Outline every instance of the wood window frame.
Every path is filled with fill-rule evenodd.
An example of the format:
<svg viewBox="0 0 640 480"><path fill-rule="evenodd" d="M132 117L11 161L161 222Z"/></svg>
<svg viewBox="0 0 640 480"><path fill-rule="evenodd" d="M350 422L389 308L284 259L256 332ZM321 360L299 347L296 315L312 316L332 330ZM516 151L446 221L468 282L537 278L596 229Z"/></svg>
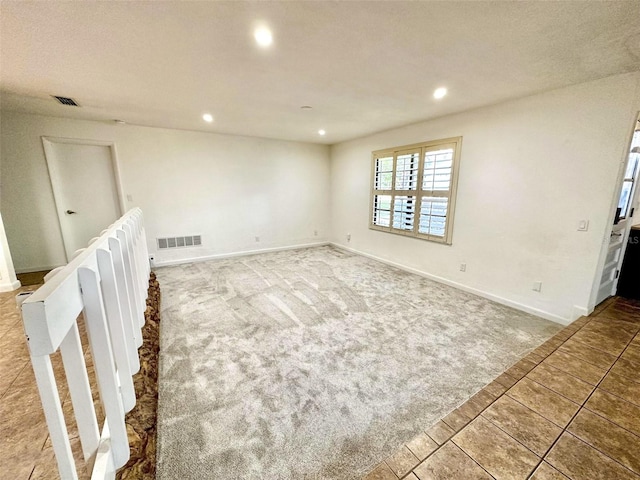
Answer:
<svg viewBox="0 0 640 480"><path fill-rule="evenodd" d="M371 163L371 187L369 207L369 229L411 237L448 245L452 245L454 218L462 141L462 137L460 136L373 151ZM451 178L448 190L423 190L424 163L426 152L448 146L453 146ZM419 229L422 201L422 197L436 197L447 198L447 211L445 223L445 231L443 236L420 233ZM397 156L420 151L416 188L408 190L402 189L396 189ZM399 196L415 196L416 202L413 213L413 226L411 230L394 228L394 215L395 199ZM376 163L378 159L393 157L391 184L391 189L387 190L376 189ZM382 226L374 223L375 209L375 199L377 195L391 195L389 226Z"/></svg>

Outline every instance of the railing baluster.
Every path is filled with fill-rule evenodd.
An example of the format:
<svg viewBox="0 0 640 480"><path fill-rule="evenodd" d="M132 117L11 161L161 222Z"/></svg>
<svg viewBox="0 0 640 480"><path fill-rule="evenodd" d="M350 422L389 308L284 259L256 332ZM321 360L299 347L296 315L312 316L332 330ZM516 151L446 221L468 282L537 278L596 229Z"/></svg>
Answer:
<svg viewBox="0 0 640 480"><path fill-rule="evenodd" d="M80 337L77 324L75 322L72 327L60 345L60 349L72 403L82 447L84 458L91 466L94 460L100 437L99 428L96 415Z"/></svg>
<svg viewBox="0 0 640 480"><path fill-rule="evenodd" d="M134 244L135 256L137 260L137 267L138 276L141 288L141 299L145 309L146 303L148 285L145 285L145 278L148 278L145 263L148 263L148 257L142 253L142 239L140 235L140 229L139 216L132 216L132 223L134 231Z"/></svg>
<svg viewBox="0 0 640 480"><path fill-rule="evenodd" d="M140 280L141 276L140 273L139 254L136 249L135 240L135 230L130 222L124 222L123 227L128 237L128 247L131 259L132 273L136 283L137 299L138 303L140 326L144 326L144 315L146 294Z"/></svg>
<svg viewBox="0 0 640 480"><path fill-rule="evenodd" d="M84 303L85 320L94 361L94 365L101 399L104 407L106 419L111 435L111 445L113 449L114 466L118 468L125 464L129 457L129 448L126 427L124 421L124 412L113 359L114 358L107 326L103 300L97 272L90 268L80 267L78 272Z"/></svg>
<svg viewBox="0 0 640 480"><path fill-rule="evenodd" d="M134 319L138 322L139 329L144 325L144 315L140 308L141 305L139 287L135 265L135 260L133 256L128 229L126 225L122 225L122 228L117 231L117 236L120 240L123 248L123 256L126 274L127 272L128 285L132 294L133 302L132 306L134 315Z"/></svg>
<svg viewBox="0 0 640 480"><path fill-rule="evenodd" d="M132 311L133 305L133 300L130 294L127 277L125 273L121 241L117 238L112 237L107 241L112 255L114 270L120 303L128 350L132 373L137 373L140 368L140 364L137 349L142 343L142 335L137 323L134 319Z"/></svg>
<svg viewBox="0 0 640 480"><path fill-rule="evenodd" d="M130 411L134 406L136 401L127 345L115 276L111 252L103 249L97 249L98 270L100 275L103 298L114 357L122 395L122 401L125 412Z"/></svg>
<svg viewBox="0 0 640 480"><path fill-rule="evenodd" d="M145 260L145 277L148 278L151 271L151 266L149 262L149 256L147 240L146 236L146 232L144 228L144 219L141 213L139 216L141 233L140 236L142 245L142 249Z"/></svg>
<svg viewBox="0 0 640 480"><path fill-rule="evenodd" d="M50 357L48 354L43 356L32 356L31 360L47 423L61 478L75 480L78 478L61 405Z"/></svg>
<svg viewBox="0 0 640 480"><path fill-rule="evenodd" d="M138 286L139 298L139 307L142 312L144 312L144 306L146 298L146 294L144 286L141 281L142 280L140 259L140 255L138 249L137 227L136 226L134 217L132 217L123 226L123 227L129 236L130 244L130 248L132 263L135 267L134 276Z"/></svg>

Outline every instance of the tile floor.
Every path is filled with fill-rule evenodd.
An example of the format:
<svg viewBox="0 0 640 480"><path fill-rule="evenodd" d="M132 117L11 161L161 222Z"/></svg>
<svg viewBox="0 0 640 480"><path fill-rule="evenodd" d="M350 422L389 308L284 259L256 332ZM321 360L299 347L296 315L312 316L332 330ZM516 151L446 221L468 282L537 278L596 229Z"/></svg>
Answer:
<svg viewBox="0 0 640 480"><path fill-rule="evenodd" d="M465 403L402 447L398 452L376 466L363 480L489 479L584 480L640 479L640 302L614 298L604 303L589 317L583 317L564 329L513 366Z"/></svg>
<svg viewBox="0 0 640 480"><path fill-rule="evenodd" d="M1 478L16 480L38 480L59 478L57 467L31 365L20 314L15 302L15 297L19 292L36 290L37 286L27 286L10 293L0 293L0 440ZM85 471L81 448L66 384L61 358L59 352L51 357L68 428L71 444L81 478L89 478ZM97 399L97 388L90 355L87 351L85 358L90 377L96 411L101 423L103 418L101 407ZM87 342L83 323L79 320L79 328L85 347Z"/></svg>

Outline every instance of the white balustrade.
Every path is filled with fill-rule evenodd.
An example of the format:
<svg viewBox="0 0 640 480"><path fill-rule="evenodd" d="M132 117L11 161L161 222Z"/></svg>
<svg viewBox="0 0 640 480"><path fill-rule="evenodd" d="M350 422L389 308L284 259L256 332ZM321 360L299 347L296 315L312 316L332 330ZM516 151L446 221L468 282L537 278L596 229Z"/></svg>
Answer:
<svg viewBox="0 0 640 480"><path fill-rule="evenodd" d="M73 480L78 478L60 398L51 362L51 355L60 350L84 457L93 480L114 479L116 470L129 460L129 447L124 415L135 406L136 400L132 376L141 368L137 349L142 343L142 332L150 269L141 209L133 209L91 241L89 246L76 252L70 263L51 272L43 285L22 303L22 315L32 363L61 478L65 480ZM104 424L100 426L95 410L77 322L80 312L84 316L101 402L105 416Z"/></svg>

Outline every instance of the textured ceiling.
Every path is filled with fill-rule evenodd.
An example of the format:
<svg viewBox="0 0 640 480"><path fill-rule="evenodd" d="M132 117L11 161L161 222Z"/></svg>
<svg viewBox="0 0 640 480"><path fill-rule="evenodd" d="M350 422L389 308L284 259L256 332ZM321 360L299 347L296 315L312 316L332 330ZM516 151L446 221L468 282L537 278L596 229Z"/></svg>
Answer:
<svg viewBox="0 0 640 480"><path fill-rule="evenodd" d="M1 107L6 110L107 121L118 118L134 124L326 143L334 143L366 134L580 82L640 69L640 2L168 2L14 2L3 0L0 7ZM255 43L251 32L260 22L271 27L275 41L269 49L260 49ZM74 97L83 107L75 109L56 104L52 94ZM437 86L447 86L450 94L439 102L431 96ZM201 120L203 112L211 112L216 118L210 125ZM318 137L319 128L327 129L326 137ZM312 110L300 110L301 105L312 105Z"/></svg>

